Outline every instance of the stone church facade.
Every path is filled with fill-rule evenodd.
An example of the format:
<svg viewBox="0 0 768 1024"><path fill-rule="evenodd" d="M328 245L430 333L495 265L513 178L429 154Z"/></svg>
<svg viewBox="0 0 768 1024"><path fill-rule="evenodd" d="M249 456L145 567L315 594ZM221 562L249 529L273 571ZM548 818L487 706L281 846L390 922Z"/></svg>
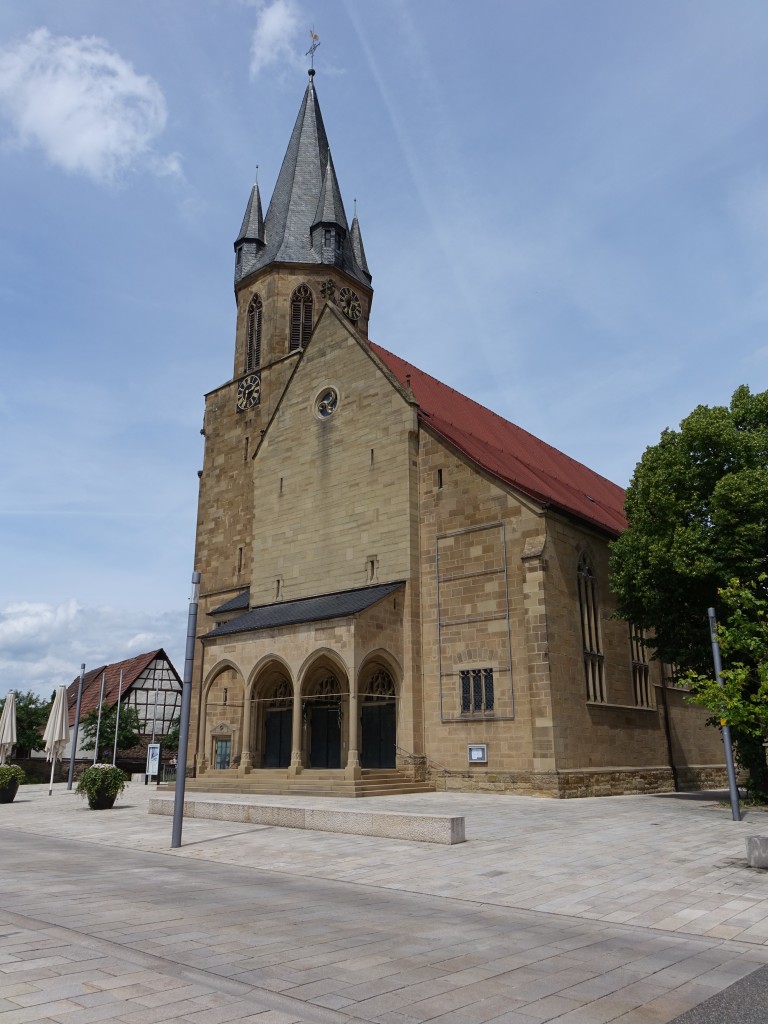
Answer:
<svg viewBox="0 0 768 1024"><path fill-rule="evenodd" d="M197 776L192 787L358 795L433 787L569 796L690 788L722 781L722 745L700 710L691 708L624 622L612 620L607 545L624 527L622 489L367 339L373 290L358 219L347 219L311 74L266 217L255 184L235 247L236 332L233 377L206 396L195 566L202 576L190 743Z"/></svg>

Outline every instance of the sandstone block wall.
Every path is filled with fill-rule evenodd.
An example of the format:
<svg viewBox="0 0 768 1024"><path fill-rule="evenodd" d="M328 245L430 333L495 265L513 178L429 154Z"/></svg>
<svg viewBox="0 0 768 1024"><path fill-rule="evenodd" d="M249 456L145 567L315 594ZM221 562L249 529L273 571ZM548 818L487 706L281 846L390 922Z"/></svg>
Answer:
<svg viewBox="0 0 768 1024"><path fill-rule="evenodd" d="M351 331L327 308L254 460L254 526L251 604L269 603L278 597L287 600L411 577L411 436L415 431L415 412L401 394L380 374ZM337 411L325 419L316 414L317 396L329 387L338 391Z"/></svg>

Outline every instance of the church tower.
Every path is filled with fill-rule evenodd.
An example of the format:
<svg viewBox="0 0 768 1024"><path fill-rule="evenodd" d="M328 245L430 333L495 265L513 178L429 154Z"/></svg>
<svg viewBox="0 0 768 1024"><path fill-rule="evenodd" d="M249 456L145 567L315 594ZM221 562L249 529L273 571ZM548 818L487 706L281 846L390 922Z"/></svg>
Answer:
<svg viewBox="0 0 768 1024"><path fill-rule="evenodd" d="M265 217L258 182L253 184L235 246L234 288L237 310L232 378L207 394L204 423L205 451L200 483L195 567L202 572L201 611L206 612L232 600L234 610L247 608L254 511L254 468L252 457L326 303L334 305L361 336L366 339L373 292L357 215L348 222L318 100L312 70ZM201 633L211 623L201 614Z"/></svg>

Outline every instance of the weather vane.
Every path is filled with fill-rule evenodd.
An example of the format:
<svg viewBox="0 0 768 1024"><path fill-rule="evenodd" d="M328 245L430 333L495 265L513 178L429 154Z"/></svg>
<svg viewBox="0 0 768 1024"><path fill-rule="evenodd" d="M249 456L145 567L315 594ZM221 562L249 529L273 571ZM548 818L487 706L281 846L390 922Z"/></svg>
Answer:
<svg viewBox="0 0 768 1024"><path fill-rule="evenodd" d="M311 64L311 69L314 70L314 54L320 44L319 36L316 34L313 26L310 30L310 34L312 39L312 43L305 55L310 56Z"/></svg>

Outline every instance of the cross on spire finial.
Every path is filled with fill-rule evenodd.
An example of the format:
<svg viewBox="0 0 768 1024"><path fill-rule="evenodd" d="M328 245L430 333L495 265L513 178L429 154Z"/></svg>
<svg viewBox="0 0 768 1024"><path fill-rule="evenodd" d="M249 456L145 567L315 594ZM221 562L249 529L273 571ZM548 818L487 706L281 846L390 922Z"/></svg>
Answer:
<svg viewBox="0 0 768 1024"><path fill-rule="evenodd" d="M314 75L314 54L320 44L319 36L315 33L314 26L310 30L310 32L312 43L305 55L310 57L311 66L308 73L312 78Z"/></svg>

